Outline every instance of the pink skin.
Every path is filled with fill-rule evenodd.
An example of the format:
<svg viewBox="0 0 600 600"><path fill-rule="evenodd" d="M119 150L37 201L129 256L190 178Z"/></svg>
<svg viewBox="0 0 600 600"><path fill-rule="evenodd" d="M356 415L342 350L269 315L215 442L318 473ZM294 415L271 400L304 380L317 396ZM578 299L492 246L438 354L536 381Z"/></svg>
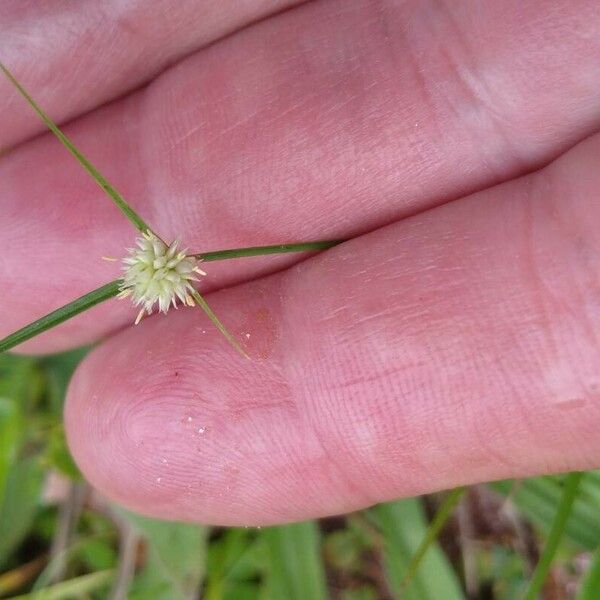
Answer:
<svg viewBox="0 0 600 600"><path fill-rule="evenodd" d="M344 236L352 241L304 261L292 256L209 265L203 288L215 310L248 348L251 363L237 356L198 309L147 319L137 328L126 326L136 314L125 302L110 302L24 346L27 352L48 352L109 336L79 367L68 393L66 420L70 447L89 480L109 496L137 510L164 517L230 524L275 523L351 510L376 502L477 481L600 466L599 412L600 246L597 236L600 136L588 138L600 125L600 18L594 1L476 3L348 1L327 1L301 5L250 26L202 50L192 51L276 7L272 2L243 2L243 15L230 4L180 2L183 21L194 3L212 16L197 40L173 29L168 60L189 54L142 89L77 119L65 127L76 143L158 231L197 250ZM0 158L0 224L2 285L0 336L118 275L117 267L98 258L118 254L133 240L132 229L49 135L43 135ZM151 2L124 19L146 33L125 38L124 61L96 51L49 89L46 70L19 71L10 61L11 51L2 57L53 116L75 116L153 77L166 63L154 44ZM10 92L0 147L30 136L35 119ZM55 69L72 57L68 40L52 39L48 58L36 45L26 46L20 64L37 64L42 58ZM9 34L25 17L17 2L3 4ZM89 28L89 8L71 16L75 32ZM110 43L114 25L105 17L95 44ZM91 72L74 97L69 92L80 73ZM143 48L145 60L126 58Z"/></svg>

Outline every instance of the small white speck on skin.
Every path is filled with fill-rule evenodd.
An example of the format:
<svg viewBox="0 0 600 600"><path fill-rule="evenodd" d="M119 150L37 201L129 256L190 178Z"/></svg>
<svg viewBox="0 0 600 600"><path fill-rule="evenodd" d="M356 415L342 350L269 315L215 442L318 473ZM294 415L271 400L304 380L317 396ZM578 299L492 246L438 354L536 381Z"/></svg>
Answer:
<svg viewBox="0 0 600 600"><path fill-rule="evenodd" d="M248 340L250 337L250 333L246 333L245 336Z"/></svg>
<svg viewBox="0 0 600 600"><path fill-rule="evenodd" d="M204 427L200 427L199 429L198 427L198 432L199 434L203 434L204 433L206 429Z"/></svg>
<svg viewBox="0 0 600 600"><path fill-rule="evenodd" d="M192 421L192 417L190 415L189 417L188 415L187 420L188 423Z"/></svg>
<svg viewBox="0 0 600 600"><path fill-rule="evenodd" d="M163 480L162 479L161 477L157 477L156 480L157 483L159 483Z"/></svg>
<svg viewBox="0 0 600 600"><path fill-rule="evenodd" d="M168 462L166 458L162 458L161 461L163 464L167 464Z"/></svg>

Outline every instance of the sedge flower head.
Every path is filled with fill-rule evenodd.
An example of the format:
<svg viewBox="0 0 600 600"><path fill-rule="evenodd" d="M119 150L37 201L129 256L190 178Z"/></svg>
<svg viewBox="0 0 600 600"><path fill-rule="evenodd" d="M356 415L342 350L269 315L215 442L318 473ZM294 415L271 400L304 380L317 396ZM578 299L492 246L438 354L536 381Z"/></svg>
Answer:
<svg viewBox="0 0 600 600"><path fill-rule="evenodd" d="M194 301L190 293L194 292L192 282L198 281L197 275L207 275L196 264L196 259L179 250L177 241L167 245L149 230L136 241L137 247L128 250L128 256L123 259L123 282L120 289L119 298L131 297L133 304L142 307L136 319L137 325L145 313L151 315L157 303L159 312L167 313L170 306L177 308L177 299L184 305L194 306Z"/></svg>

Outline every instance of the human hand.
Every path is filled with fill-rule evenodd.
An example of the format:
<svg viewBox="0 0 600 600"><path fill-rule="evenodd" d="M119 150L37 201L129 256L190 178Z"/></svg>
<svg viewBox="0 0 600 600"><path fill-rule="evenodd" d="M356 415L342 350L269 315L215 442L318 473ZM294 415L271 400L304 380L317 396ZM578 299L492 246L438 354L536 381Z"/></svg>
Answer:
<svg viewBox="0 0 600 600"><path fill-rule="evenodd" d="M64 129L151 225L195 250L316 239L353 238L348 243L301 262L292 256L211 265L202 288L225 323L243 341L252 361L239 358L197 309L148 318L135 328L129 326L135 311L123 303L109 302L28 343L27 351L47 353L106 338L80 366L69 389L65 418L71 450L89 480L107 495L139 511L163 517L229 524L281 522L353 510L375 502L486 480L600 466L599 420L600 241L597 235L600 137L592 135L600 122L600 17L593 1L451 3L333 0L326 2L156 1L143 3L2 3L2 58L55 119L75 119ZM98 260L103 255L121 255L132 240L132 228L49 134L29 139L42 128L5 81L0 81L1 148L23 143L0 158L1 336L117 276L118 266Z"/></svg>

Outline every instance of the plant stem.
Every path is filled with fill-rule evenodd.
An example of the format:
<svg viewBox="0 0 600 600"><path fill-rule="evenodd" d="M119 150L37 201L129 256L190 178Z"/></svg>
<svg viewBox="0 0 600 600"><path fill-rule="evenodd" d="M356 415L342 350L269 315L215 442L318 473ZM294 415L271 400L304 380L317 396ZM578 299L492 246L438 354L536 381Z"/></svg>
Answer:
<svg viewBox="0 0 600 600"><path fill-rule="evenodd" d="M116 296L119 292L119 287L123 281L115 280L93 291L54 311L4 338L0 342L0 353L1 353L29 339L42 333L110 298Z"/></svg>
<svg viewBox="0 0 600 600"><path fill-rule="evenodd" d="M123 280L118 279L109 283L48 314L47 315L0 340L0 354L33 337L59 324L96 305L117 295ZM342 242L340 241L319 241L294 244L287 244L240 248L203 253L192 255L205 261L213 261L272 254L326 249ZM248 359L248 356L236 340L226 329L199 293L194 299L233 346L244 356Z"/></svg>
<svg viewBox="0 0 600 600"><path fill-rule="evenodd" d="M321 241L291 244L287 244L260 246L239 248L195 254L191 256L206 262L212 261L272 254L322 250L330 248L338 244L342 243L343 240L335 240L333 241Z"/></svg>
<svg viewBox="0 0 600 600"><path fill-rule="evenodd" d="M407 567L405 575L401 582L400 586L401 594L407 589L417 572L422 560L431 545L435 540L461 498L467 487L460 487L451 491L447 496L432 520L424 537Z"/></svg>
<svg viewBox="0 0 600 600"><path fill-rule="evenodd" d="M75 146L71 141L60 129L48 115L42 110L9 70L0 61L0 69L11 82L32 108L52 132L82 166L94 179L98 184L111 198L115 204L137 229L144 233L152 230L145 222L80 151Z"/></svg>
<svg viewBox="0 0 600 600"><path fill-rule="evenodd" d="M523 600L536 600L548 575L553 559L563 535L568 519L571 513L571 509L576 498L578 488L584 473L580 472L573 472L566 476L561 499L542 554L536 567Z"/></svg>
<svg viewBox="0 0 600 600"><path fill-rule="evenodd" d="M199 307L203 309L206 314L213 323L235 349L245 358L251 359L236 339L225 327L221 322L203 297L196 291L190 293L194 300Z"/></svg>

